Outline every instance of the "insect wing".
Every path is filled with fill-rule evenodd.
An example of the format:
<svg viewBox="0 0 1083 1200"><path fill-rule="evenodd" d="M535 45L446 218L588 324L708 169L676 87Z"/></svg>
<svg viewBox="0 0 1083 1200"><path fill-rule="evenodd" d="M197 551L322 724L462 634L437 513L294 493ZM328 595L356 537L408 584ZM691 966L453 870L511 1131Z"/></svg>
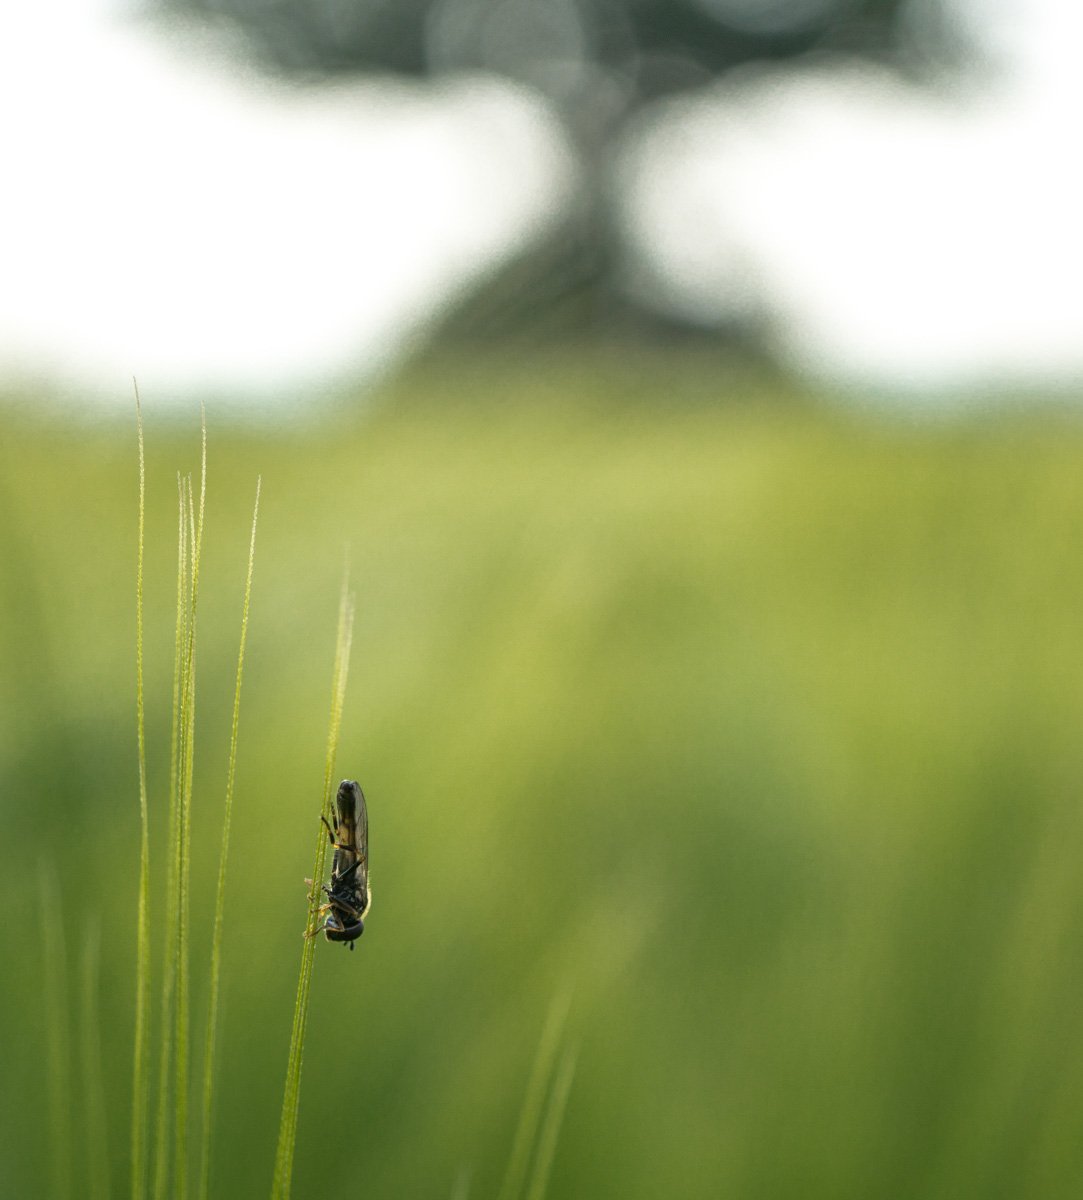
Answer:
<svg viewBox="0 0 1083 1200"><path fill-rule="evenodd" d="M368 821L366 800L360 786L352 781L343 781L336 797L338 846L333 861L333 885L354 893L362 911L367 907L368 895Z"/></svg>
<svg viewBox="0 0 1083 1200"><path fill-rule="evenodd" d="M355 850L357 865L354 875L354 888L361 903L362 915L367 912L369 901L368 874L368 824L367 807L363 792L358 788L358 807L355 837Z"/></svg>

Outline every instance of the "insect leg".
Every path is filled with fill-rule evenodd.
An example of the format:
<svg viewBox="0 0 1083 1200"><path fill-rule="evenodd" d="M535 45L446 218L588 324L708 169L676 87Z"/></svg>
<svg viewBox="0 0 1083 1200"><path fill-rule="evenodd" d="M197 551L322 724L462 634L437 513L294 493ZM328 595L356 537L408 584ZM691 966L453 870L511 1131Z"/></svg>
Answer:
<svg viewBox="0 0 1083 1200"><path fill-rule="evenodd" d="M310 931L304 930L304 938L311 938L316 936L326 928L326 921L323 921ZM323 915L332 911L333 905L330 903L326 903L315 910L315 915L318 917Z"/></svg>
<svg viewBox="0 0 1083 1200"><path fill-rule="evenodd" d="M351 847L337 841L337 826L334 830L322 813L320 818L328 833L329 841L332 847L336 849L347 850L351 849Z"/></svg>
<svg viewBox="0 0 1083 1200"><path fill-rule="evenodd" d="M363 915L363 910L355 905L325 889L330 901L326 908L333 909L337 914L360 921Z"/></svg>

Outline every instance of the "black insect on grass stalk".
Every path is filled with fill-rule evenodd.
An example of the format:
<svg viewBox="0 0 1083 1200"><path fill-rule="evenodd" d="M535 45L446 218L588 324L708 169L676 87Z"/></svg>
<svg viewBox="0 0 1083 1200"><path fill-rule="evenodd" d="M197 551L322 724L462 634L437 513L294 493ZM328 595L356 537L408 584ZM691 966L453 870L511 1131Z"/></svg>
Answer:
<svg viewBox="0 0 1083 1200"><path fill-rule="evenodd" d="M318 890L324 874L327 840L323 824L318 822L308 917L303 940L299 975L271 1194L272 1200L288 1200L290 1193L299 1104L302 1057L306 1031L310 989L314 961L315 935L319 925ZM326 818L332 817L332 785L348 672L354 614L354 603L345 571L341 593L332 687L332 696L321 806L321 814Z"/></svg>

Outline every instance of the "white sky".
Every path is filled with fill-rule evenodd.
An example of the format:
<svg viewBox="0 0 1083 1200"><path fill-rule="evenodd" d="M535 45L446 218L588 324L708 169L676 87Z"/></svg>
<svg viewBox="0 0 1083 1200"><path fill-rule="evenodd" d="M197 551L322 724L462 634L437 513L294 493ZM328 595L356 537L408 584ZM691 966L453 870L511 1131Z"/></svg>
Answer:
<svg viewBox="0 0 1083 1200"><path fill-rule="evenodd" d="M325 382L339 372L377 368L460 287L517 247L558 211L570 182L570 165L559 128L535 98L497 81L467 78L441 87L376 82L294 89L257 78L206 52L207 43L161 38L153 29L110 22L106 7L89 0L45 1L6 12L0 64L0 374L20 373L127 403L132 375L157 399L201 388L240 392L256 403Z"/></svg>
<svg viewBox="0 0 1083 1200"><path fill-rule="evenodd" d="M663 302L707 321L749 316L764 325L777 351L799 368L838 384L917 393L1083 381L1083 178L1078 137L1083 123L1083 4L1069 0L959 0L956 18L989 53L998 70L942 95L919 92L875 66L781 68L743 75L697 97L679 99L655 114L625 146L626 230L646 261L640 287Z"/></svg>
<svg viewBox="0 0 1083 1200"><path fill-rule="evenodd" d="M128 406L132 374L156 401L204 389L289 404L343 372L379 369L462 286L522 244L557 215L571 192L573 169L562 133L542 102L508 84L479 79L439 85L374 81L293 90L244 73L196 40L164 40L155 29L111 20L108 0L42 0L7 11L0 57L0 376L19 373ZM1075 160L1083 112L1083 4L1076 0L956 0L959 17L1002 67L995 79L937 97L919 93L874 67L787 67L736 76L708 93L671 103L627 139L621 155L627 234L647 262L643 284L656 299L710 320L745 311L763 321L777 350L797 366L838 383L915 390L1083 378L1083 173Z"/></svg>

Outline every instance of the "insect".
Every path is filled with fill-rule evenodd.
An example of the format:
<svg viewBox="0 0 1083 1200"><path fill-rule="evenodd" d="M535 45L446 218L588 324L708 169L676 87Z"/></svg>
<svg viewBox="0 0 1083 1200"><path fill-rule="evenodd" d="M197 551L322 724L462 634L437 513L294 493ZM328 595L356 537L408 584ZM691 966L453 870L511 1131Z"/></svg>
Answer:
<svg viewBox="0 0 1083 1200"><path fill-rule="evenodd" d="M364 931L363 919L368 913L371 897L368 880L368 818L364 794L356 781L343 780L337 791L333 827L321 816L334 850L330 883L322 886L328 902L319 909L327 915L321 927L328 941L347 943L352 951L355 941Z"/></svg>

